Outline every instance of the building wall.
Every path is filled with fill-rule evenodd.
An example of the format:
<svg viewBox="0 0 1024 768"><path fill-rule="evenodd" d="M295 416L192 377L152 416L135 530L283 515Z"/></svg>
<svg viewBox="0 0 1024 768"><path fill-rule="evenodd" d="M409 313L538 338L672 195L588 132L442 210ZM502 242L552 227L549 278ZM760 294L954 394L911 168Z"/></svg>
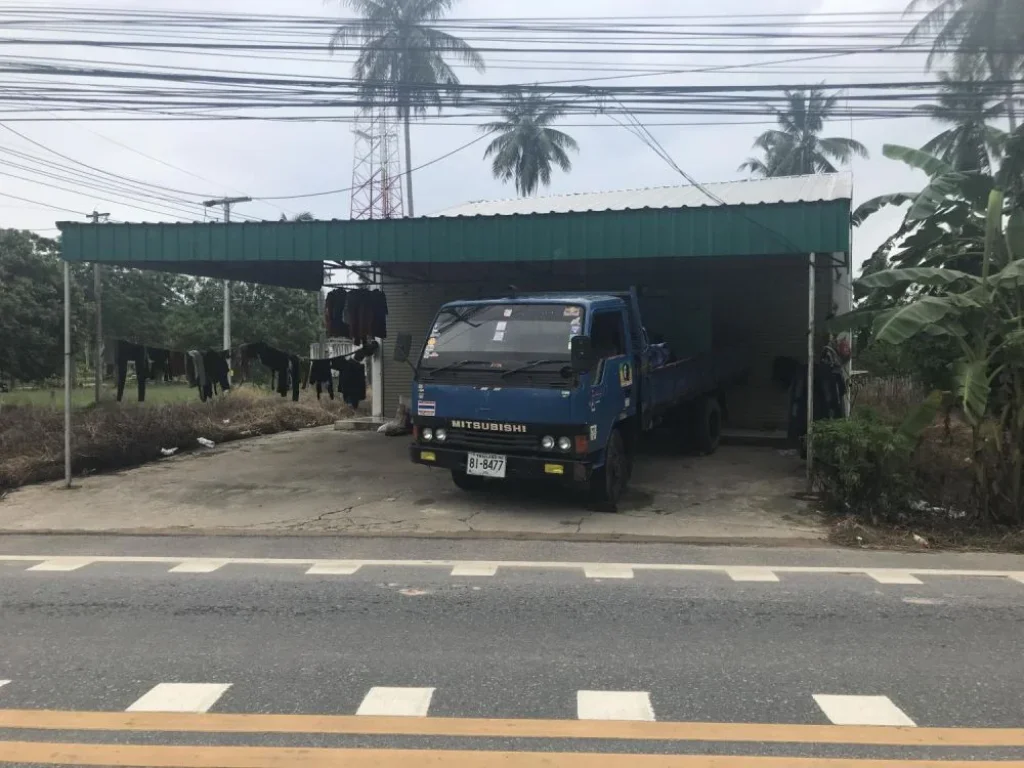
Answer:
<svg viewBox="0 0 1024 768"><path fill-rule="evenodd" d="M389 418L397 410L398 398L411 393L411 368L393 360L393 341L399 332L412 333L414 355L420 351L436 311L443 303L454 300L509 295L512 283L521 292L538 291L627 290L632 284L642 287L641 309L649 333L663 336L680 357L699 353L717 345L738 343L747 346L753 354L753 368L748 383L729 393L730 426L758 430L785 430L787 393L771 381L774 357L788 355L802 361L806 358L807 273L806 258L768 257L756 259L618 261L577 265L558 265L534 271L510 270L504 265L459 265L456 269L436 268L429 276L395 273L383 279L389 307L389 341L383 354L384 414ZM818 323L823 322L831 307L832 275L825 256L817 284Z"/></svg>

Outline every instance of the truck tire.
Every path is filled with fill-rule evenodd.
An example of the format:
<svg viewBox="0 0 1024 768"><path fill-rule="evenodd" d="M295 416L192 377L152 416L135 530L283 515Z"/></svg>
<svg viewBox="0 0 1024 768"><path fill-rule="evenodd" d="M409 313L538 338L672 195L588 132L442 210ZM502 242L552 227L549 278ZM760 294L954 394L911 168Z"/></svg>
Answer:
<svg viewBox="0 0 1024 768"><path fill-rule="evenodd" d="M590 481L590 492L591 500L600 511L614 513L618 512L618 503L628 483L629 477L629 458L626 451L620 430L615 430L610 437L606 453L604 466L594 472Z"/></svg>
<svg viewBox="0 0 1024 768"><path fill-rule="evenodd" d="M695 450L704 455L713 454L718 448L721 440L722 422L722 410L721 405L717 398L712 396L705 396L695 403L692 412L692 422L691 433Z"/></svg>
<svg viewBox="0 0 1024 768"><path fill-rule="evenodd" d="M477 491L483 489L486 483L486 479L482 477L467 474L466 472L458 469L452 469L451 472L452 479L455 485L462 490L468 492Z"/></svg>

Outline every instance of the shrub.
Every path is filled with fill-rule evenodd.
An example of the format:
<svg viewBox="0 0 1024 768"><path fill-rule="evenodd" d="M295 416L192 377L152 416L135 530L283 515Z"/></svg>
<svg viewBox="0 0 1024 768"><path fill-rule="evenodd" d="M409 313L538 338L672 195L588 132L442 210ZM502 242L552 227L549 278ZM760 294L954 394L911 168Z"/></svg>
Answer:
<svg viewBox="0 0 1024 768"><path fill-rule="evenodd" d="M813 478L827 508L832 512L862 517L875 522L884 521L894 522L907 512L913 499L915 479L912 463L914 444L890 426L872 419L856 419L821 421L813 424L814 465Z"/></svg>

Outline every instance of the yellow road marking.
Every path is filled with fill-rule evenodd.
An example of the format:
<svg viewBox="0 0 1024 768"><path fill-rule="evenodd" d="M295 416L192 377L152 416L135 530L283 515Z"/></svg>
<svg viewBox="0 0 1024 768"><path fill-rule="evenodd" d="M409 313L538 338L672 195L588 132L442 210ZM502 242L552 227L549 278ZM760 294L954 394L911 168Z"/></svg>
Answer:
<svg viewBox="0 0 1024 768"><path fill-rule="evenodd" d="M910 760L689 755L636 755L425 750L170 746L71 744L49 744L29 742L0 742L0 763L21 763L47 765L153 768L407 768L411 765L421 768L453 767L468 768L1024 768L1023 761L972 761Z"/></svg>
<svg viewBox="0 0 1024 768"><path fill-rule="evenodd" d="M238 733L259 734L306 734L524 738L734 742L961 747L1024 747L1024 728L951 728L730 723L443 718L437 717L412 718L371 716L93 712L38 710L0 710L0 729L85 731Z"/></svg>

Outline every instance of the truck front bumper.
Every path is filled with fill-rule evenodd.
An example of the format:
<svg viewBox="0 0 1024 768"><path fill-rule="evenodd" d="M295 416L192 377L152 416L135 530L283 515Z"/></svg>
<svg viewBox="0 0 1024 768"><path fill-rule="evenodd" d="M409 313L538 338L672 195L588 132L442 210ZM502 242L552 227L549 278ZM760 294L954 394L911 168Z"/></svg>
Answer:
<svg viewBox="0 0 1024 768"><path fill-rule="evenodd" d="M556 457L531 457L512 455L506 455L506 478L564 480L579 482L588 482L593 471L590 462ZM427 466L466 472L468 450L463 450L413 444L409 449L411 461Z"/></svg>

